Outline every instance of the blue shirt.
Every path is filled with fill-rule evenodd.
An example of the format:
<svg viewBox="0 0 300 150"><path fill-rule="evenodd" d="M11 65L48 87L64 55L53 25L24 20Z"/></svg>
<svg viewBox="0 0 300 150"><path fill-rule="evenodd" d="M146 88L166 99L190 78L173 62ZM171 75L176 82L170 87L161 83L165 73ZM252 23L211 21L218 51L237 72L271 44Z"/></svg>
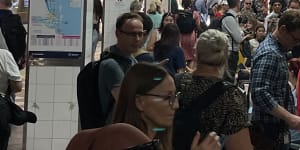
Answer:
<svg viewBox="0 0 300 150"><path fill-rule="evenodd" d="M111 92L112 89L120 86L123 79L127 70L132 66L137 63L136 59L132 56L125 56L115 45L110 47L110 52L115 54L119 56L119 58L117 62L114 58L110 58L103 60L99 66L99 76L98 80L99 88L99 94L103 111L105 112L110 111L109 115L107 119L107 123L111 123L112 119L112 113L113 109L109 108L110 104L110 103L115 102L115 101Z"/></svg>
<svg viewBox="0 0 300 150"><path fill-rule="evenodd" d="M273 116L269 113L279 105L283 107L288 111L292 113L295 113L294 101L292 95L288 82L288 67L286 55L287 50L270 34L266 38L260 45L257 50L252 60L251 71L250 80L251 78L251 90L253 105L253 115L252 120L257 121L261 121L265 123L279 123L280 119Z"/></svg>
<svg viewBox="0 0 300 150"><path fill-rule="evenodd" d="M174 47L170 47L169 49L165 49L161 47L155 46L154 51L154 57L155 61L159 62L167 58L169 59L168 63L167 63L163 66L172 74L176 74L178 69L185 68L186 66L186 62L184 56L183 50L178 46Z"/></svg>

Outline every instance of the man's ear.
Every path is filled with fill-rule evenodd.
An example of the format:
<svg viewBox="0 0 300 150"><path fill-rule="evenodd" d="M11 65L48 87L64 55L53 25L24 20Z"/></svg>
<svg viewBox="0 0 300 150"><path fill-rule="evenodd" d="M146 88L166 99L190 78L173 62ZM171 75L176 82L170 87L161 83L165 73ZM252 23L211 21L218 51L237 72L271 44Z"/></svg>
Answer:
<svg viewBox="0 0 300 150"><path fill-rule="evenodd" d="M144 111L144 108L145 104L143 100L142 101L141 96L136 96L135 102L136 106L139 111Z"/></svg>
<svg viewBox="0 0 300 150"><path fill-rule="evenodd" d="M278 30L282 32L288 32L287 27L286 29L286 25L280 25L282 26L278 26Z"/></svg>

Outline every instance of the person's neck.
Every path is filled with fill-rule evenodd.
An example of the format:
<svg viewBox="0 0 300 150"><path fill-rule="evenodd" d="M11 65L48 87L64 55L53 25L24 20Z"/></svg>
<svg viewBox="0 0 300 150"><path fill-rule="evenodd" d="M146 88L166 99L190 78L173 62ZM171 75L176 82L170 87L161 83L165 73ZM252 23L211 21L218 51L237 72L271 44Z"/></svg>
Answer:
<svg viewBox="0 0 300 150"><path fill-rule="evenodd" d="M236 7L232 8L229 9L231 9L236 13L240 12L238 11L240 10Z"/></svg>
<svg viewBox="0 0 300 150"><path fill-rule="evenodd" d="M116 46L120 53L124 55L124 56L128 56L128 57L132 55L132 53L130 53L126 50L122 49L122 46L121 46L117 44Z"/></svg>
<svg viewBox="0 0 300 150"><path fill-rule="evenodd" d="M284 44L282 37L280 36L280 32L277 28L272 34L272 37L285 48L289 48Z"/></svg>
<svg viewBox="0 0 300 150"><path fill-rule="evenodd" d="M220 71L219 68L207 65L201 64L197 64L197 68L196 69L192 74L196 76L211 77L222 78L222 75L220 75Z"/></svg>
<svg viewBox="0 0 300 150"><path fill-rule="evenodd" d="M280 34L281 34L279 30L277 29L272 33L272 37L279 43L280 43L281 47L282 45L283 50L287 50L291 48L293 47L288 47L285 43L284 41L286 40L284 39L283 38Z"/></svg>

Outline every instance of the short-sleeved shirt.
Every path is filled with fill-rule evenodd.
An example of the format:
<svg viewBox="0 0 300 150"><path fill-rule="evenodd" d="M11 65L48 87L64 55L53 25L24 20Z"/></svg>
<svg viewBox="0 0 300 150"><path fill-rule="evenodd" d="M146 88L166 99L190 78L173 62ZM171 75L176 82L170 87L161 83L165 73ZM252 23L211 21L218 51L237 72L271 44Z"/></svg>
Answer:
<svg viewBox="0 0 300 150"><path fill-rule="evenodd" d="M108 109L111 102L115 102L111 92L112 89L120 86L122 81L124 77L125 72L132 66L137 63L137 62L133 56L125 56L115 45L110 47L110 52L115 54L122 58L117 62L117 61L112 58L109 58L105 60L103 60L99 66L100 67L99 72L99 87L100 91L99 91L101 102L103 108L101 109L105 112L113 110L105 110ZM111 115L110 117L109 121L111 119ZM120 63L121 65L118 64Z"/></svg>
<svg viewBox="0 0 300 150"><path fill-rule="evenodd" d="M249 126L247 116L247 102L244 94L242 94L240 90L232 86L227 89L223 95L218 96L216 100L205 109L202 110L199 114L200 127L200 131L201 135L205 135L212 131L214 131L221 135L231 135L236 133L240 131L240 130ZM180 107L188 107L193 99L193 98L198 96L205 91L214 84L221 80L217 78L210 78L199 76L193 76L189 78L191 78L191 82L188 86L184 87L180 86L182 82L177 79L175 83L178 90L182 91L182 94L179 99Z"/></svg>
<svg viewBox="0 0 300 150"><path fill-rule="evenodd" d="M185 68L186 66L186 62L184 56L183 50L178 46L167 48L169 49L163 49L165 48L155 46L154 51L154 57L155 61L159 62L167 58L169 59L168 63L167 63L163 66L172 74L176 74L178 69Z"/></svg>
<svg viewBox="0 0 300 150"><path fill-rule="evenodd" d="M20 72L16 63L12 55L9 51L4 49L0 49L0 94L5 94L8 86L9 80L16 81L21 81L21 77Z"/></svg>

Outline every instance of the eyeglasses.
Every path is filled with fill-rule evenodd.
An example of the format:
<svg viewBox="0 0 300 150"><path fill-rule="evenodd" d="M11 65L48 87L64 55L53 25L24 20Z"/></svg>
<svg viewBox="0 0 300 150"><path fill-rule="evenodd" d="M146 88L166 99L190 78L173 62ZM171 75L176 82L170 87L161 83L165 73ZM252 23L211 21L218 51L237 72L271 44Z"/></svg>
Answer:
<svg viewBox="0 0 300 150"><path fill-rule="evenodd" d="M292 33L293 32L288 32L288 33L293 40L293 41L298 42L300 42L300 39L296 38Z"/></svg>
<svg viewBox="0 0 300 150"><path fill-rule="evenodd" d="M135 38L136 37L142 37L147 33L145 31L141 32L127 32L119 29L120 32L127 35Z"/></svg>
<svg viewBox="0 0 300 150"><path fill-rule="evenodd" d="M148 96L152 96L161 98L163 100L168 100L169 101L169 105L172 107L175 103L175 102L181 94L181 92L177 92L175 95L171 94L167 95L160 95L148 93L143 94L141 95Z"/></svg>
<svg viewBox="0 0 300 150"><path fill-rule="evenodd" d="M251 5L251 3L244 3L247 5Z"/></svg>

